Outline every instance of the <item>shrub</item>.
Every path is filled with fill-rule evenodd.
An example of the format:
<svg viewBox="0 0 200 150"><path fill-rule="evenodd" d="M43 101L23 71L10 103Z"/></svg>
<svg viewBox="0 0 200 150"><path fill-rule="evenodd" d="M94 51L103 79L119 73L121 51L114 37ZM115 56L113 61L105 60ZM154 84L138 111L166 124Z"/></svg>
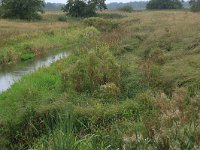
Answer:
<svg viewBox="0 0 200 150"><path fill-rule="evenodd" d="M6 64L11 63L17 61L19 57L18 53L13 50L14 49L11 49L7 50L3 53L0 54L0 64Z"/></svg>
<svg viewBox="0 0 200 150"><path fill-rule="evenodd" d="M91 26L92 27L86 27L83 31L82 33L84 37L87 36L85 37L90 37L93 36L91 37L98 36L100 34L100 30L99 32L95 27Z"/></svg>
<svg viewBox="0 0 200 150"><path fill-rule="evenodd" d="M7 54L3 54L1 55L0 56L0 64L2 65L3 64L7 64L9 60L8 59Z"/></svg>
<svg viewBox="0 0 200 150"><path fill-rule="evenodd" d="M126 12L130 12L128 13L133 12L133 7L126 5L118 9L121 11Z"/></svg>
<svg viewBox="0 0 200 150"><path fill-rule="evenodd" d="M114 29L118 28L119 24L118 23L114 21L109 19L105 19L97 17L90 17L92 18L88 18L83 20L84 24L88 25L89 26L93 26L99 30L102 31L110 31Z"/></svg>
<svg viewBox="0 0 200 150"><path fill-rule="evenodd" d="M58 16L58 21L65 22L67 21L67 17L65 16L60 16L59 18Z"/></svg>
<svg viewBox="0 0 200 150"><path fill-rule="evenodd" d="M147 89L147 85L142 81L142 78L140 74L135 71L137 70L134 70L134 73L130 71L131 70L125 68L125 66L124 66L121 72L121 93L123 97L132 98L133 98L138 94L145 91Z"/></svg>
<svg viewBox="0 0 200 150"><path fill-rule="evenodd" d="M98 31L95 27L91 26L92 27L87 27L81 32L80 36L81 40L80 38L81 44L85 47L90 48L94 46L99 40L100 31Z"/></svg>
<svg viewBox="0 0 200 150"><path fill-rule="evenodd" d="M120 92L119 87L115 86L117 85L113 83L106 83L105 85L101 85L100 88L100 92L99 90L101 97L108 98L117 98L119 95L119 90Z"/></svg>
<svg viewBox="0 0 200 150"><path fill-rule="evenodd" d="M195 12L199 12L200 10L200 0L195 0L191 1L190 5L191 3L191 11Z"/></svg>
<svg viewBox="0 0 200 150"><path fill-rule="evenodd" d="M179 0L150 0L146 7L148 9L179 9L183 7L181 1Z"/></svg>
<svg viewBox="0 0 200 150"><path fill-rule="evenodd" d="M5 18L9 18L24 19L28 20L37 19L41 19L41 18L38 13L39 12L43 13L44 1L42 0L27 0L2 0L2 13L1 15Z"/></svg>
<svg viewBox="0 0 200 150"><path fill-rule="evenodd" d="M2 18L3 10L1 6L0 7L0 18Z"/></svg>
<svg viewBox="0 0 200 150"><path fill-rule="evenodd" d="M115 59L109 50L110 49L106 46L101 46L91 50L87 50L80 52L79 51L81 58L77 60L76 60L75 64L73 64L62 73L62 78L63 84L65 89L69 89L71 88L80 93L83 92L92 93L96 90L99 90L101 86L106 84L108 83L112 83L119 87L120 81L120 67L117 63Z"/></svg>

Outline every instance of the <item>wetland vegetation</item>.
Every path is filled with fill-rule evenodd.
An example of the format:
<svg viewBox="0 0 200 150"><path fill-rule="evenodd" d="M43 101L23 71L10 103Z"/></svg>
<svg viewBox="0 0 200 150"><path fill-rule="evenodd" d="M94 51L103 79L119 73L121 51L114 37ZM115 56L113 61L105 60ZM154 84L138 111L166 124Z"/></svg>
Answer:
<svg viewBox="0 0 200 150"><path fill-rule="evenodd" d="M64 13L55 11L42 14L42 21L27 21L0 19L0 64L1 70L8 66L20 63L25 63L42 55L46 55L56 50L61 50L67 52L69 56L31 73L24 76L13 84L10 89L0 94L0 149L15 149L80 150L111 150L115 149L126 150L136 149L141 150L191 150L200 148L200 49L200 23L199 14L184 10L174 10L154 11L135 11L131 13L123 11L102 11L95 17L85 18L76 18L66 17Z"/></svg>

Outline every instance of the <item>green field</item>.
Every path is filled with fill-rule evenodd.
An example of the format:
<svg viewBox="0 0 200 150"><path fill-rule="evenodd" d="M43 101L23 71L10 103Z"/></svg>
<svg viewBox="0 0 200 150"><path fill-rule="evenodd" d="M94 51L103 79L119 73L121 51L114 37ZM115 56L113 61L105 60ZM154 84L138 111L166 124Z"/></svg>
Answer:
<svg viewBox="0 0 200 150"><path fill-rule="evenodd" d="M69 51L69 57L52 64L50 67L44 68L25 76L14 84L10 89L0 94L0 148L5 149L10 149L85 150L125 149L152 150L187 150L200 149L200 59L200 14L183 11L165 10L167 11L142 11L130 13L111 11L100 12L99 17L84 19L77 19L67 18L65 22L59 22L58 18L63 15L59 12L49 12L43 15L43 19L39 22L27 22L16 20L0 20L0 66L16 64L50 52L55 49L59 49Z"/></svg>

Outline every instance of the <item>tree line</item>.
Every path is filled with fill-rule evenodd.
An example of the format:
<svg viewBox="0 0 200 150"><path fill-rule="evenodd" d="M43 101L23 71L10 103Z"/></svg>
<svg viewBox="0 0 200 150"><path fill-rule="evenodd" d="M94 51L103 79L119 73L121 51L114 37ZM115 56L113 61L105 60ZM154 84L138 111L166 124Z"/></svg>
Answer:
<svg viewBox="0 0 200 150"><path fill-rule="evenodd" d="M45 3L44 0L0 0L0 18L7 18L22 19L31 20L36 19L40 19L40 14L44 12ZM68 0L66 4L62 9L67 15L74 17L87 17L94 16L96 15L96 11L99 10L107 9L107 5L105 3L106 0ZM179 9L183 8L183 0L151 0L146 4L146 8L155 10L156 9ZM192 11L196 12L200 11L200 0L190 0L189 2ZM127 8L121 9L122 10L128 10L128 6L124 6Z"/></svg>
<svg viewBox="0 0 200 150"><path fill-rule="evenodd" d="M146 8L149 9L181 9L183 7L182 2L183 1L177 0L152 0L147 4Z"/></svg>
<svg viewBox="0 0 200 150"><path fill-rule="evenodd" d="M149 9L179 9L183 8L184 0L150 0L147 5L146 8ZM189 0L189 4L191 7L191 11L196 12L200 11L200 0Z"/></svg>
<svg viewBox="0 0 200 150"><path fill-rule="evenodd" d="M44 0L0 0L0 18L22 19L31 20L36 19L40 19L40 14L44 12L45 3ZM105 3L106 0L68 0L66 4L62 9L65 12L69 15L73 17L87 17L96 15L96 10L108 9Z"/></svg>

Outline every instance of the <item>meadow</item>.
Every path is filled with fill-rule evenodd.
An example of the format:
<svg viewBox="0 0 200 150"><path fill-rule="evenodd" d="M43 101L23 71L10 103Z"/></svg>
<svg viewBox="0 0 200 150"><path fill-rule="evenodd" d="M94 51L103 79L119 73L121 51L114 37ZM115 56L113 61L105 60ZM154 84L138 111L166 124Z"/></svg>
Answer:
<svg viewBox="0 0 200 150"><path fill-rule="evenodd" d="M0 66L7 65L11 64L11 65L21 61L26 61L38 56L42 55L52 50L63 50L70 49L70 44L72 44L71 40L76 40L74 39L67 39L71 33L71 35L77 34L73 30L72 26L76 26L72 20L70 24L66 22L59 22L57 17L64 15L62 12L58 12L48 12L43 15L43 20L41 21L29 22L17 20L5 20L1 19L0 22Z"/></svg>
<svg viewBox="0 0 200 150"><path fill-rule="evenodd" d="M15 20L0 20L0 66L28 60L56 49L63 49L70 52L69 57L52 64L50 67L44 68L25 76L14 84L10 89L0 94L0 148L5 149L12 149L83 150L111 150L115 149L126 150L132 149L145 150L187 150L200 149L200 98L199 94L200 88L200 18L198 13L193 13L186 10L168 10L164 11L141 11L130 13L111 11L100 12L97 18L75 19L70 18L58 19L64 15L59 12L49 12L45 14L40 22L27 22Z"/></svg>

